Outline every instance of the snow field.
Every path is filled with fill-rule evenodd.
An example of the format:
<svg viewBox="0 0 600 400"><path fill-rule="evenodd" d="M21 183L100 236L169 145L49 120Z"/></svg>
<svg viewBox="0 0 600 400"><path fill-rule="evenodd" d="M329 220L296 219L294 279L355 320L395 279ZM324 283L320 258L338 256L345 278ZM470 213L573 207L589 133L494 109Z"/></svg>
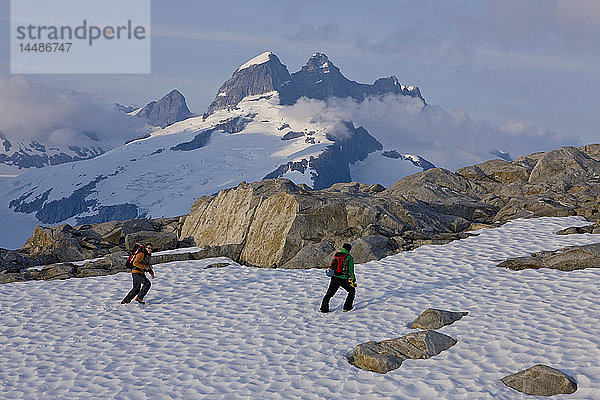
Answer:
<svg viewBox="0 0 600 400"><path fill-rule="evenodd" d="M600 235L553 235L560 228L588 223L576 217L512 221L498 229L477 231L480 235L441 246L426 246L356 267L358 285L354 311L341 313L345 292L342 288L331 301L332 313L322 314L317 310L329 282L323 270L256 269L237 265L221 268L202 269L207 265L224 259L179 262L157 265L146 306L118 304L131 287L130 274L59 281L34 281L0 285L0 390L3 398L90 399L226 399L230 398L293 399L353 398L378 399L532 399L502 385L500 378L541 362L574 376L579 386L577 393L553 398L586 399L600 398L600 338L597 334L597 322L600 318L600 269L566 272L547 270L509 271L494 266L503 259L539 251L600 241ZM470 312L463 319L438 331L459 340L455 346L428 360L406 360L400 368L384 375L358 369L348 364L345 355L361 342L399 337L412 331L408 324L428 307Z"/></svg>

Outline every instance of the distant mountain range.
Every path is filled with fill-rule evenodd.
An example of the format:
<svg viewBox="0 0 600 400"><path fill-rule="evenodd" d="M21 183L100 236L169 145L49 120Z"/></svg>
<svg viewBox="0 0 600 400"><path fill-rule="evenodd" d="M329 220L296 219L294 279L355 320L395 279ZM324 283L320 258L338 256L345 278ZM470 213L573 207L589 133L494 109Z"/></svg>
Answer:
<svg viewBox="0 0 600 400"><path fill-rule="evenodd" d="M159 217L187 214L192 204L199 196L211 194L247 181L284 177L316 189L322 189L339 182L359 181L389 185L404 176L435 167L432 163L418 155L402 153L402 143L386 146L357 122L333 117L324 120L313 115L299 114L293 105L301 97L323 102L333 98L351 98L359 102L374 96L393 95L390 99L407 97L424 107L426 103L417 87L401 84L395 76L378 79L372 84L357 83L344 77L336 66L322 53L314 53L300 71L291 74L273 53L266 52L240 66L218 91L215 99L203 116L192 117L180 92L174 90L158 101L132 111L124 106L120 109L134 116L146 118L151 125L162 126L123 146L115 148L92 159L32 171L19 176L3 199L13 213L32 214L42 224L70 223L83 224L144 216Z"/></svg>

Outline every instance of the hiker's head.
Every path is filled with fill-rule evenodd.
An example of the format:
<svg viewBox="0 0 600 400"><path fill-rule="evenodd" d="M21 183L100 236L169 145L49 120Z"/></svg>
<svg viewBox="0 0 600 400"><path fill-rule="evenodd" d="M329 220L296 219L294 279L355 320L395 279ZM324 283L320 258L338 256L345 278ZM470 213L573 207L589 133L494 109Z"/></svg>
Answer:
<svg viewBox="0 0 600 400"><path fill-rule="evenodd" d="M146 251L149 253L151 253L153 249L153 247L151 243L147 243L145 246Z"/></svg>
<svg viewBox="0 0 600 400"><path fill-rule="evenodd" d="M347 251L351 251L352 247L353 246L349 243L345 243L343 246L343 248L347 250Z"/></svg>

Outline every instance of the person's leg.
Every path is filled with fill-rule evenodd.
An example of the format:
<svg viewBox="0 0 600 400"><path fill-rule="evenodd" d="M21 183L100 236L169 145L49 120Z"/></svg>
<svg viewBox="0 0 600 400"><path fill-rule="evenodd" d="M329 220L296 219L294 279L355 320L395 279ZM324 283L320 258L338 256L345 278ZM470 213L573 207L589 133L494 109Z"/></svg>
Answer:
<svg viewBox="0 0 600 400"><path fill-rule="evenodd" d="M147 293L150 288L151 284L150 280L144 275L146 274L141 274L143 278L142 283L143 285L137 297L141 300L143 300L144 297Z"/></svg>
<svg viewBox="0 0 600 400"><path fill-rule="evenodd" d="M133 281L133 286L129 293L127 295L123 300L122 303L128 303L137 295L140 290L141 284L142 284L142 280L138 278L143 274L136 273L132 273Z"/></svg>
<svg viewBox="0 0 600 400"><path fill-rule="evenodd" d="M353 303L355 296L355 288L351 285L349 281L345 280L341 282L341 286L348 292L343 308L343 310L348 311L352 309L353 307Z"/></svg>
<svg viewBox="0 0 600 400"><path fill-rule="evenodd" d="M329 302L331 298L335 295L340 286L340 279L335 277L332 277L327 291L322 301L322 303L320 309L321 312L329 312Z"/></svg>

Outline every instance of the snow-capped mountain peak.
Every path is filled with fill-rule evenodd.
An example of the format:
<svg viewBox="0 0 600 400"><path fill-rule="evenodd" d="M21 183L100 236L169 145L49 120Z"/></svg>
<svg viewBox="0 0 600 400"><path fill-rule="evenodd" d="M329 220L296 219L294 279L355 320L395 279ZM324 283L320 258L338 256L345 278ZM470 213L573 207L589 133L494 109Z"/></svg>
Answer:
<svg viewBox="0 0 600 400"><path fill-rule="evenodd" d="M263 64L270 61L272 56L274 56L273 52L267 51L251 59L239 67L236 71L239 71L243 69L251 67L251 66Z"/></svg>

